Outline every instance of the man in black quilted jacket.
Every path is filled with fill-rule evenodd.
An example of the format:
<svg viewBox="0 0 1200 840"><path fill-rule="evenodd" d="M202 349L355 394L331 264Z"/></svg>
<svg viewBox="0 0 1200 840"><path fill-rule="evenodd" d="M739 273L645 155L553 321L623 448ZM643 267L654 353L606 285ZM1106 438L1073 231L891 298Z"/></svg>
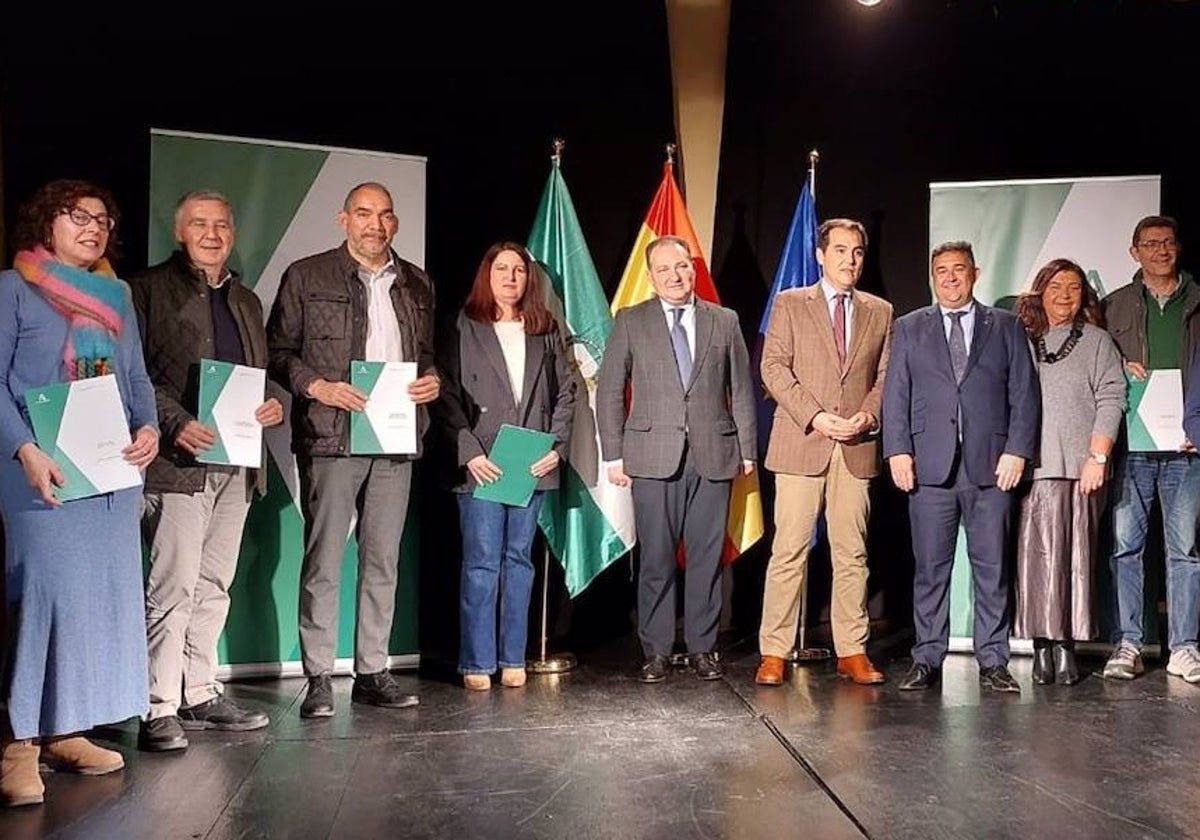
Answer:
<svg viewBox="0 0 1200 840"><path fill-rule="evenodd" d="M151 563L145 592L149 666L150 712L139 728L139 747L153 752L186 748L185 730L211 729L241 731L266 727L269 718L260 711L245 710L224 697L216 677L218 641L229 610L229 588L235 574L243 529L253 491L266 492L265 469L200 464L196 459L216 442L214 430L198 421L198 367L203 358L262 368L266 366L267 352L261 302L227 264L235 239L234 217L227 198L213 191L200 190L185 194L176 207L174 233L180 247L169 259L130 279L149 375L154 385L163 438L158 455L147 470L142 528ZM280 424L284 416L280 400L270 396L258 409L256 419L266 427Z"/></svg>
<svg viewBox="0 0 1200 840"><path fill-rule="evenodd" d="M387 646L392 626L400 547L409 498L412 462L421 455L421 439L429 421L425 405L439 397L439 382L433 362L434 289L428 275L390 249L399 224L388 190L378 183L363 183L350 190L338 219L347 239L338 248L296 261L285 271L267 326L270 376L292 393L292 445L298 461L306 536L299 606L299 629L304 671L310 682L299 715L308 719L334 715L331 679L337 640L340 576L347 537L353 517L357 514L358 572L355 673L352 701L390 708L415 706L419 698L403 693L387 669ZM350 413L364 410L367 396L348 382L351 361L416 362L418 375L407 391L417 406L416 453L405 455L353 455L350 446Z"/></svg>

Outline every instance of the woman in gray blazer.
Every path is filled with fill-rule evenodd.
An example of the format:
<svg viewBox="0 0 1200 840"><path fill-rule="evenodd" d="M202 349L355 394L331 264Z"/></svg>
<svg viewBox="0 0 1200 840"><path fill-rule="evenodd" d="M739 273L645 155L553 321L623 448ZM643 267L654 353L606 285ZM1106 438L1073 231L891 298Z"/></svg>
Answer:
<svg viewBox="0 0 1200 840"><path fill-rule="evenodd" d="M1092 574L1108 459L1123 415L1126 392L1121 356L1104 327L1100 304L1081 267L1068 259L1054 259L1038 271L1031 290L1021 296L1017 309L1029 337L1041 384L1042 420L1039 454L1029 491L1022 500L1019 526L1014 635L1034 638L1034 683L1074 684L1080 677L1074 658L1073 640L1094 638L1097 628L1093 612Z"/></svg>
<svg viewBox="0 0 1200 840"><path fill-rule="evenodd" d="M452 329L443 336L438 367L443 376L441 397L436 409L457 461L453 487L458 499L463 545L460 603L461 640L458 668L468 689L487 690L499 665L502 685L513 687L524 685L528 611L535 572L530 558L543 492L558 487L558 469L567 454L575 401L575 380L554 319L546 307L540 271L524 247L511 241L492 244L483 258L467 300ZM473 498L475 487L497 480L501 470L487 457L503 423L551 433L556 441L550 453L533 464L530 472L540 480L527 508Z"/></svg>

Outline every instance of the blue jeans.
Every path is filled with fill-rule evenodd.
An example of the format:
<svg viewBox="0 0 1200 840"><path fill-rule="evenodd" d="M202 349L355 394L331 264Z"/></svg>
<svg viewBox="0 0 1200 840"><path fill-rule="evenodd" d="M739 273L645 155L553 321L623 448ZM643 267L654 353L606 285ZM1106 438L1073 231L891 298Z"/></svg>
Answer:
<svg viewBox="0 0 1200 840"><path fill-rule="evenodd" d="M1200 629L1200 557L1197 553L1196 535L1200 506L1200 456L1172 453L1129 453L1117 462L1112 485L1115 494L1113 511L1114 543L1110 566L1116 603L1114 643L1125 642L1141 650L1143 643L1143 553L1146 541L1148 516L1156 490L1162 508L1166 562L1169 631L1168 645L1172 651L1196 644Z"/></svg>
<svg viewBox="0 0 1200 840"><path fill-rule="evenodd" d="M543 492L535 492L528 507L522 508L476 499L470 493L458 494L463 545L463 557L460 594L460 615L461 635L458 671L464 674L490 674L501 668L525 667L528 613L534 577L534 568L530 558ZM497 602L499 598L499 637L497 646Z"/></svg>

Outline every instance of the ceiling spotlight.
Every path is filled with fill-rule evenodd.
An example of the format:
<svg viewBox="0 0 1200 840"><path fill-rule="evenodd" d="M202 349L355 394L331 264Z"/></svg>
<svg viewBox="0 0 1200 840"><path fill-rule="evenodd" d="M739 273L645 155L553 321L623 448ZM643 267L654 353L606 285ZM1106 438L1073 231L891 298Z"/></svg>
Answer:
<svg viewBox="0 0 1200 840"><path fill-rule="evenodd" d="M861 5L870 7L871 6L875 6L880 4L883 0L856 0Z"/></svg>

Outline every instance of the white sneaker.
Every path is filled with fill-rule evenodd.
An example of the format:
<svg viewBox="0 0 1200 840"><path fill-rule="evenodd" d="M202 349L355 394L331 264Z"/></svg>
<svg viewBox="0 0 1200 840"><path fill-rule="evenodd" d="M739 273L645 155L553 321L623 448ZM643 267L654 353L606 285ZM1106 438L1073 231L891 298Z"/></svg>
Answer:
<svg viewBox="0 0 1200 840"><path fill-rule="evenodd" d="M1105 665L1103 672L1103 678L1111 679L1131 680L1144 672L1144 666L1140 652L1131 645L1122 641L1115 649Z"/></svg>
<svg viewBox="0 0 1200 840"><path fill-rule="evenodd" d="M1168 674L1181 678L1188 683L1200 683L1200 652L1194 646L1186 646L1172 651L1166 669Z"/></svg>

